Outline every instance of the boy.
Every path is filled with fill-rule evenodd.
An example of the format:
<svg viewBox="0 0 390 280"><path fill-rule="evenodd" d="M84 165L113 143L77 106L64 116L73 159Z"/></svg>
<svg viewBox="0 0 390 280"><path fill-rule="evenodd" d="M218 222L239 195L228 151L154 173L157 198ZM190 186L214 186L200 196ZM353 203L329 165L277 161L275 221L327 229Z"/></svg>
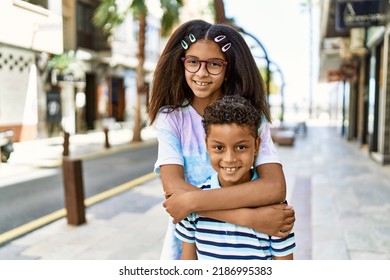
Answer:
<svg viewBox="0 0 390 280"><path fill-rule="evenodd" d="M243 97L238 95L225 96L207 106L203 118L203 124L206 134L206 145L212 167L218 172L199 187L203 190L228 187L256 179L257 175L253 166L256 157L259 151L260 141L258 130L261 123L261 113L253 107L250 102ZM293 252L295 248L294 232L285 238L272 237L263 233L257 232L251 228L243 227L197 215L193 213L176 225L175 235L182 241L182 254L181 259L246 259L273 259L282 260L293 259Z"/></svg>

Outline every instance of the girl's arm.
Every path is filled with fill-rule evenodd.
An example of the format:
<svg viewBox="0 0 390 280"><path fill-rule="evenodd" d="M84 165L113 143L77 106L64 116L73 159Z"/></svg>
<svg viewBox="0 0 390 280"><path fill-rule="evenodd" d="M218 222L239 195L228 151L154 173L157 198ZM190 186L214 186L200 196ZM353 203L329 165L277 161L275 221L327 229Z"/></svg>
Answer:
<svg viewBox="0 0 390 280"><path fill-rule="evenodd" d="M164 165L160 167L160 172L164 190L167 197L170 197L167 201L166 206L170 207L173 215L182 218L186 217L189 213L201 211L235 209L245 207L255 207L279 203L285 201L286 191L285 178L280 164L264 164L257 167L257 171L260 178L243 184L221 189L209 190L206 192L196 192L191 190L199 190L185 181L183 167L179 165L170 164L172 165ZM178 195L170 196L177 192ZM177 211L183 211L182 215ZM180 200L177 196L180 195Z"/></svg>
<svg viewBox="0 0 390 280"><path fill-rule="evenodd" d="M183 167L179 165L162 165L160 169L161 178L165 192L170 196L163 204L169 214L174 218L174 222L179 222L193 212L216 219L239 225L250 227L258 231L262 232L275 236L284 237L288 235L295 221L294 212L291 206L287 206L278 202L285 200L284 197L279 198L275 196L276 205L269 206L250 209L244 207L259 206L255 203L273 204L272 200L268 202L266 198L255 199L251 197L257 195L259 196L264 195L257 190L258 186L255 184L248 183L238 186L216 190L202 191L188 183L184 179L184 174ZM259 173L263 172L277 174L272 172L270 168L261 169Z"/></svg>
<svg viewBox="0 0 390 280"><path fill-rule="evenodd" d="M285 238L289 235L294 225L295 219L295 213L293 207L285 204L275 204L271 205L252 208L243 208L227 210L199 212L196 214L227 222L237 225L251 228L259 232L265 233L269 235Z"/></svg>
<svg viewBox="0 0 390 280"><path fill-rule="evenodd" d="M192 243L182 242L182 252L181 259L184 260L197 260L196 247L195 243Z"/></svg>
<svg viewBox="0 0 390 280"><path fill-rule="evenodd" d="M283 202L286 196L286 188L284 174L280 164L272 163L274 164L264 164L257 167L258 176L260 178L249 182L227 188L211 190L206 193L204 192L191 192L190 194L192 203L191 206L191 212L210 210L218 210L233 209L245 207L256 207Z"/></svg>
<svg viewBox="0 0 390 280"><path fill-rule="evenodd" d="M273 260L292 260L294 259L293 254L289 254L289 255L281 257L275 257L274 255Z"/></svg>

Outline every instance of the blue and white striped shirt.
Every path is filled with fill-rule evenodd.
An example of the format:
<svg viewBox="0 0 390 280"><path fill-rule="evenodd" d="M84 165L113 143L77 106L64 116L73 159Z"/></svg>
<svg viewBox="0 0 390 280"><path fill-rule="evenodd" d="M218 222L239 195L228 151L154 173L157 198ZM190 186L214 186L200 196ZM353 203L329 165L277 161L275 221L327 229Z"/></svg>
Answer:
<svg viewBox="0 0 390 280"><path fill-rule="evenodd" d="M176 225L175 235L182 241L190 243L196 243L196 247L198 259L220 259L243 260L268 260L275 256L280 257L293 253L296 247L294 233L290 233L288 237L284 238L275 237L259 232L247 227L243 227L201 216L194 213ZM204 190L220 188L217 173L216 173L200 187ZM253 179L258 178L255 172Z"/></svg>

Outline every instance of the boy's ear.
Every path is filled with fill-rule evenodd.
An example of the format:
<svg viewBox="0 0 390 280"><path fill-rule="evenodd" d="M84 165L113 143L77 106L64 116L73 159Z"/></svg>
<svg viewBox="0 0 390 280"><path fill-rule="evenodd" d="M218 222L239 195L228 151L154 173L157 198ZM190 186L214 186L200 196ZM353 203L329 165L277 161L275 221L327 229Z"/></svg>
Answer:
<svg viewBox="0 0 390 280"><path fill-rule="evenodd" d="M255 140L255 155L257 156L259 154L261 141L261 137L259 135Z"/></svg>

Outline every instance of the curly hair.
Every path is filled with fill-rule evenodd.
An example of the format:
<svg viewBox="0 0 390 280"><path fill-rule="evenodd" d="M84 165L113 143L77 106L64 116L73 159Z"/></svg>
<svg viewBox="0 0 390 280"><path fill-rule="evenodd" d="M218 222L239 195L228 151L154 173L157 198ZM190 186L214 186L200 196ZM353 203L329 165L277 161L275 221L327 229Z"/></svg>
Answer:
<svg viewBox="0 0 390 280"><path fill-rule="evenodd" d="M246 126L250 128L253 137L258 138L258 129L261 123L261 113L252 105L250 101L243 97L239 95L233 95L231 96L224 96L212 103L207 106L204 113L202 122L207 136L211 125L236 124L242 126Z"/></svg>
<svg viewBox="0 0 390 280"><path fill-rule="evenodd" d="M203 40L208 40L218 45L221 50L225 50L223 53L224 58L228 63L226 67L225 80L222 86L222 91L224 95L234 95L238 93L248 99L255 107L259 109L267 120L271 122L268 104L265 91L264 83L250 49L242 35L236 30L229 26L221 24L211 24L202 20L192 20L183 24L175 30L169 39L158 61L154 74L151 92L151 98L148 107L148 113L152 124L162 108L169 109L163 111L168 113L177 108L189 105L195 96L185 80L185 71L181 58L186 56L186 50L182 44L189 46ZM196 40L191 40L191 38L196 38ZM228 46L228 50L224 49Z"/></svg>

